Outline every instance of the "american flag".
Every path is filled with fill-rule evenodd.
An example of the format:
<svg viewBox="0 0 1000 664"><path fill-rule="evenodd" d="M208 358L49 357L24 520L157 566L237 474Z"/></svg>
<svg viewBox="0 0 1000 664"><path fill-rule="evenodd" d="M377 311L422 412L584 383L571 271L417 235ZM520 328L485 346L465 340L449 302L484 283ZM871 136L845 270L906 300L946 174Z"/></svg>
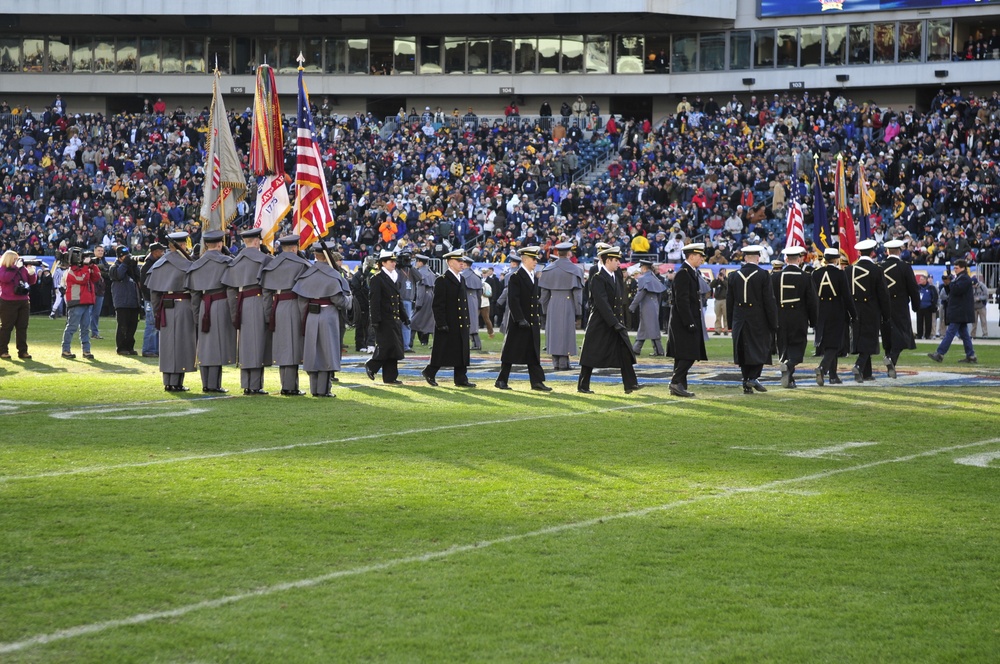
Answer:
<svg viewBox="0 0 1000 664"><path fill-rule="evenodd" d="M798 247L805 247L805 243L803 217L802 209L797 199L793 199L788 211L786 230L786 243L785 248Z"/></svg>
<svg viewBox="0 0 1000 664"><path fill-rule="evenodd" d="M326 235L329 227L333 222L320 152L314 137L314 125L309 103L308 93L305 87L301 68L299 74L297 123L296 172L295 178L296 190L294 209L294 230L300 237L299 247L304 249Z"/></svg>

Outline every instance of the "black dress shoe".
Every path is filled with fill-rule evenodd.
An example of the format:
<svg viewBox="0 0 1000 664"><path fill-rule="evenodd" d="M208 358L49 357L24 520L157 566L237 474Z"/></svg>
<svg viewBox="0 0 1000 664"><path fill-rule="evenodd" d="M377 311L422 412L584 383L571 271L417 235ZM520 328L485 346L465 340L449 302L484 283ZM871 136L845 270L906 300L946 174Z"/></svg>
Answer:
<svg viewBox="0 0 1000 664"><path fill-rule="evenodd" d="M788 381L787 388L792 389L797 388L797 386L796 381L792 378L791 377Z"/></svg>
<svg viewBox="0 0 1000 664"><path fill-rule="evenodd" d="M547 392L551 392L552 388L548 387L543 383L540 383L531 385L531 389L536 391Z"/></svg>
<svg viewBox="0 0 1000 664"><path fill-rule="evenodd" d="M436 381L435 377L428 375L425 371L421 371L421 375L429 385L433 387L437 387L438 385L437 381Z"/></svg>
<svg viewBox="0 0 1000 664"><path fill-rule="evenodd" d="M577 392L583 394L594 394L594 392L588 388L586 388L578 387Z"/></svg>
<svg viewBox="0 0 1000 664"><path fill-rule="evenodd" d="M767 389L760 383L759 379L755 379L749 382L750 386L755 390L762 393L767 392Z"/></svg>
<svg viewBox="0 0 1000 664"><path fill-rule="evenodd" d="M203 387L203 392L210 393L228 393L228 389L219 387L217 388L213 388Z"/></svg>
<svg viewBox="0 0 1000 664"><path fill-rule="evenodd" d="M857 383L862 383L864 380L861 368L856 365L852 367L852 371L854 378Z"/></svg>
<svg viewBox="0 0 1000 664"><path fill-rule="evenodd" d="M504 390L511 390L511 389L507 383L508 382L497 380L494 385L497 389Z"/></svg>
<svg viewBox="0 0 1000 664"><path fill-rule="evenodd" d="M670 394L675 396L688 398L693 397L696 395L694 393L687 390L686 387L676 384L671 383L669 386L669 390Z"/></svg>
<svg viewBox="0 0 1000 664"><path fill-rule="evenodd" d="M632 386L626 387L624 391L626 394L630 394L636 391L638 391L644 388L645 385L637 384Z"/></svg>
<svg viewBox="0 0 1000 664"><path fill-rule="evenodd" d="M314 397L323 398L335 398L336 395L333 394L328 392L328 393L319 394L315 394L313 395Z"/></svg>
<svg viewBox="0 0 1000 664"><path fill-rule="evenodd" d="M824 386L824 375L823 371L821 367L817 367L814 371L815 375L815 379L818 386Z"/></svg>
<svg viewBox="0 0 1000 664"><path fill-rule="evenodd" d="M369 369L366 364L365 368L365 372L368 378L373 381L375 380L375 372L370 369Z"/></svg>
<svg viewBox="0 0 1000 664"><path fill-rule="evenodd" d="M331 376L330 380L331 380L332 383L338 383L341 381L335 376Z"/></svg>
<svg viewBox="0 0 1000 664"><path fill-rule="evenodd" d="M403 385L403 382L399 380L394 380L392 381L383 381L383 384L388 385Z"/></svg>
<svg viewBox="0 0 1000 664"><path fill-rule="evenodd" d="M175 390L174 386L169 385L165 385L163 389L168 392L172 392Z"/></svg>
<svg viewBox="0 0 1000 664"><path fill-rule="evenodd" d="M299 390L281 390L281 395L286 396L303 396L306 394Z"/></svg>
<svg viewBox="0 0 1000 664"><path fill-rule="evenodd" d="M749 381L744 381L742 385L743 389L743 394L746 395L753 394L753 389Z"/></svg>
<svg viewBox="0 0 1000 664"><path fill-rule="evenodd" d="M832 384L842 384L842 379L838 376L834 375L829 378L829 382Z"/></svg>
<svg viewBox="0 0 1000 664"><path fill-rule="evenodd" d="M477 384L466 381L461 383L457 383L454 385L458 387L469 388L475 388Z"/></svg>
<svg viewBox="0 0 1000 664"><path fill-rule="evenodd" d="M247 396L260 395L268 395L269 393L262 389L244 389L243 393Z"/></svg>

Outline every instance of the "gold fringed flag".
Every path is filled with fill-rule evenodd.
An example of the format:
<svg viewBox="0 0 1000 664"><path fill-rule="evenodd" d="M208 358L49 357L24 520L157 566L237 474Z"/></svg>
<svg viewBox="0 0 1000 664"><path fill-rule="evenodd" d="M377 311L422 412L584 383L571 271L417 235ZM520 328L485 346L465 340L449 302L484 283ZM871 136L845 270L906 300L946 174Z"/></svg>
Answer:
<svg viewBox="0 0 1000 664"><path fill-rule="evenodd" d="M205 180L203 184L203 201L200 213L203 230L224 230L228 224L237 214L237 204L246 197L246 181L235 146L219 86L220 74L217 69L213 82L213 97L210 109L210 127L205 162Z"/></svg>
<svg viewBox="0 0 1000 664"><path fill-rule="evenodd" d="M257 191L254 227L263 229L263 245L272 247L276 232L281 221L291 209L284 168L284 141L280 106L273 70L269 65L261 65L258 69L254 103L253 127L250 156L250 167L257 180Z"/></svg>
<svg viewBox="0 0 1000 664"><path fill-rule="evenodd" d="M837 158L837 166L835 186L835 194L838 217L839 235L839 247L842 256L846 256L852 265L859 257L859 253L855 248L857 241L853 218L847 204L847 192L844 161L843 156L839 154Z"/></svg>

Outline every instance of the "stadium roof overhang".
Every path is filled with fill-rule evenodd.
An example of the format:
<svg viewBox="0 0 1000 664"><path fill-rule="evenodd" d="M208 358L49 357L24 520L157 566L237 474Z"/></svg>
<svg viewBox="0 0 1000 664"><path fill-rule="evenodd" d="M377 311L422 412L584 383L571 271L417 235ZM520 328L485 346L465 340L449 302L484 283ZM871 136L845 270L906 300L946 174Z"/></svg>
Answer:
<svg viewBox="0 0 1000 664"><path fill-rule="evenodd" d="M232 17L340 17L387 16L405 18L478 15L516 18L546 15L583 18L589 15L599 16L606 21L608 15L653 15L733 21L736 17L738 0L615 0L552 0L544 4L545 14L540 14L538 0L491 0L473 4L465 0L372 0L368 2L331 2L327 0L291 0L281 3L266 2L262 0L219 0L209 3L199 0L22 0L16 4L17 14L24 18L34 15L86 16L90 15L124 19L140 17L191 16Z"/></svg>

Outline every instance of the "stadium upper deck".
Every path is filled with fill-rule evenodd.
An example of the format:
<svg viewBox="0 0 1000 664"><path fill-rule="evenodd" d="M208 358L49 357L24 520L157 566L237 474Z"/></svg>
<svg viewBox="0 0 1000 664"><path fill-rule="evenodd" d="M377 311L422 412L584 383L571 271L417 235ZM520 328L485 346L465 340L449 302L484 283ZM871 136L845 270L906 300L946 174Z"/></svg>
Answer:
<svg viewBox="0 0 1000 664"><path fill-rule="evenodd" d="M296 56L304 53L311 94L328 96L344 114L363 109L390 116L401 106L474 105L479 112L498 112L513 96L532 111L546 98L554 107L581 94L598 101L604 111L658 117L672 111L682 95L760 94L772 91L842 89L851 97L921 107L943 84L990 92L1000 76L1000 42L990 37L1000 25L1000 2L979 0L618 0L495 1L478 5L457 0L405 0L358 3L299 0L276 4L258 1L204 3L181 0L21 0L17 13L0 14L0 87L8 101L43 108L59 91L72 112L138 110L146 97L164 97L170 106L203 106L211 86L207 78L218 62L232 108L250 104L254 66L265 61L277 69L281 94L295 94ZM963 60L971 43L974 59Z"/></svg>

